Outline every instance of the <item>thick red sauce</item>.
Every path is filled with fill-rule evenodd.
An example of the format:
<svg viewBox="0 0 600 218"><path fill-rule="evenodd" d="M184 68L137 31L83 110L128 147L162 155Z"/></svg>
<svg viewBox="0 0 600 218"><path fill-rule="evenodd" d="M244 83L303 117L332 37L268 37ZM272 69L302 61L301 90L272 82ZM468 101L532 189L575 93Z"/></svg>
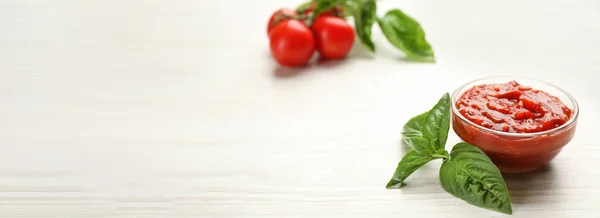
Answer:
<svg viewBox="0 0 600 218"><path fill-rule="evenodd" d="M491 84L477 85L466 91L456 103L457 110L467 119L481 126L491 129L505 132L518 133L529 133L545 131L561 126L569 120L572 114L571 110L556 97L545 92L521 85L515 81L503 84Z"/></svg>

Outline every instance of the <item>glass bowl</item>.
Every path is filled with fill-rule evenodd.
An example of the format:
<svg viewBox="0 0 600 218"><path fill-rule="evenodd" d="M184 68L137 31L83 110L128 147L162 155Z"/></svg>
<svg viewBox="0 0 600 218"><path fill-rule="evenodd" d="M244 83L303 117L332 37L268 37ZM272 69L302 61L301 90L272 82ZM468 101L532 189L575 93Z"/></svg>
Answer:
<svg viewBox="0 0 600 218"><path fill-rule="evenodd" d="M475 80L467 83L458 88L452 95L452 126L457 135L464 141L478 147L483 150L501 171L507 173L519 173L532 171L550 162L573 137L575 132L579 110L576 100L568 93L562 89L549 83L535 79L522 77L518 77L501 76L499 77L491 77ZM456 103L465 91L476 85L484 84L507 83L512 80L514 80L522 85L531 87L548 93L557 97L568 107L572 110L572 114L569 120L562 125L546 131L530 133L512 133L499 131L486 128L475 123L465 118L458 110Z"/></svg>

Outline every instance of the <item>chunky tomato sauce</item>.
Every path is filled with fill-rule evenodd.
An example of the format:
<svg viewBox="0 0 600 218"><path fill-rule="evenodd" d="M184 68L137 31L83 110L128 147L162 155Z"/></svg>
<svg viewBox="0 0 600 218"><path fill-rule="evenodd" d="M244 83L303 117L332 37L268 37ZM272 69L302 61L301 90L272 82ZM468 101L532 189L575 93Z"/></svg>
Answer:
<svg viewBox="0 0 600 218"><path fill-rule="evenodd" d="M576 120L569 122L576 114L556 97L545 92L521 85L515 81L502 84L493 84L477 85L466 91L454 101L455 109L452 117L453 129L462 140L480 148L484 151L502 172L510 172L515 173L531 171L550 162L573 137L575 132ZM523 133L521 134L504 134L492 130L510 133ZM534 134L547 130L553 130L540 134Z"/></svg>
<svg viewBox="0 0 600 218"><path fill-rule="evenodd" d="M558 127L567 122L572 114L571 110L556 97L545 92L521 85L515 81L504 84L491 84L477 85L466 91L456 103L457 110L467 119L481 126L491 129L505 132L518 133L529 133L545 131Z"/></svg>

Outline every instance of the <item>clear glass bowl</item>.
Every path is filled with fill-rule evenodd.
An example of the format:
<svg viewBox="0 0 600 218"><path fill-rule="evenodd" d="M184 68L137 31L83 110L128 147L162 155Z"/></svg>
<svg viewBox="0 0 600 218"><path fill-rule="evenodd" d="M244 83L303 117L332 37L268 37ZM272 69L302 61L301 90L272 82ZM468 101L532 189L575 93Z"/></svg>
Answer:
<svg viewBox="0 0 600 218"><path fill-rule="evenodd" d="M556 86L536 79L521 77L500 76L484 78L469 82L458 88L452 95L452 126L457 135L464 141L478 147L484 151L501 171L508 173L519 173L532 171L550 162L573 137L575 132L579 110L576 100L568 93L562 89ZM510 133L489 129L479 125L465 118L458 110L456 103L465 91L476 85L485 84L506 83L513 79L522 85L529 86L535 89L541 90L557 97L568 107L572 110L572 115L568 121L562 125L553 129L545 131L532 133Z"/></svg>

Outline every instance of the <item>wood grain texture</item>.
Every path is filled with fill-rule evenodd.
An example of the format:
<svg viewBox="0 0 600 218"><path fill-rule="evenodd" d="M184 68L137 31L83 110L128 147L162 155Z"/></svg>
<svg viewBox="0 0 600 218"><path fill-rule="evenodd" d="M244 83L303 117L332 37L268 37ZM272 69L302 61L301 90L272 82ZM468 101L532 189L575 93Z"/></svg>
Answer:
<svg viewBox="0 0 600 218"><path fill-rule="evenodd" d="M348 218L371 217L508 217L468 205L443 191L437 179L438 162L432 162L411 176L402 190L385 190L385 185L404 152L400 146L400 128L410 117L428 109L441 95L472 79L495 75L521 75L539 78L561 86L575 96L580 103L581 113L576 137L549 166L538 172L520 175L506 175L516 217L598 217L600 213L600 148L597 141L600 101L597 84L600 80L600 4L594 0L566 1L509 0L503 1L454 0L406 1L379 1L379 14L397 6L416 18L424 27L438 59L437 65L405 62L376 28L373 32L378 53L372 56L357 44L348 59L295 70L281 68L270 58L265 30L267 15L280 6L294 6L301 1L262 0L178 1L149 1L3 0L0 6L0 217L219 217L223 218L306 217ZM452 133L448 144L460 141Z"/></svg>

